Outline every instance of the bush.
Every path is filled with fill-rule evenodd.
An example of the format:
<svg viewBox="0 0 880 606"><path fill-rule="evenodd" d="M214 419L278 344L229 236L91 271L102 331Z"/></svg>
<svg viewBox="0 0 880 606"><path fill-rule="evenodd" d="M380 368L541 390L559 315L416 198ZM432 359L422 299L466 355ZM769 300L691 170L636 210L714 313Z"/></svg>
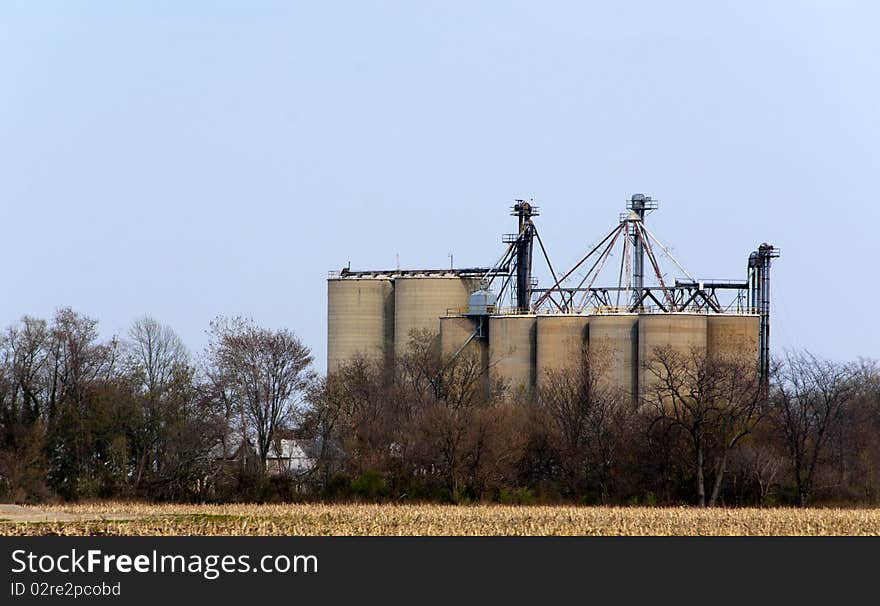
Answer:
<svg viewBox="0 0 880 606"><path fill-rule="evenodd" d="M385 481L381 474L374 472L365 472L354 480L351 484L351 489L352 493L356 498L371 501L379 501L387 497L387 491Z"/></svg>

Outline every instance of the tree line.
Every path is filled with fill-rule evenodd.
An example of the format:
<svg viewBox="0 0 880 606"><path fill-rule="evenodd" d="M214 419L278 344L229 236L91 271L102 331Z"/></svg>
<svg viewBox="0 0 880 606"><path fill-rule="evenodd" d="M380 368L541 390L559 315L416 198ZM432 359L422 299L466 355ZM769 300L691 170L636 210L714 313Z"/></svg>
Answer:
<svg viewBox="0 0 880 606"><path fill-rule="evenodd" d="M264 329L243 318L220 318L211 323L207 349L195 360L172 329L147 316L135 321L124 338L100 339L97 321L67 308L59 310L51 320L25 317L0 336L0 498L19 501L115 497L178 500L199 500L253 498L276 434L296 423L305 393L314 380L311 351L291 331Z"/></svg>
<svg viewBox="0 0 880 606"><path fill-rule="evenodd" d="M639 398L622 392L607 377L611 366L600 345L567 368L547 372L534 392L522 391L483 375L477 355L465 353L452 357L439 354L435 334L414 335L408 353L400 359L379 363L357 359L323 380L305 420L326 440L336 441L349 456L324 473L328 482L334 471L354 480L369 478L375 498L411 498L450 501L567 502L594 504L788 505L877 503L880 493L880 370L872 360L846 364L821 359L806 352L790 352L774 363L769 381L761 381L753 362L707 356L706 352L657 348L644 366Z"/></svg>
<svg viewBox="0 0 880 606"><path fill-rule="evenodd" d="M101 340L96 319L62 308L49 320L27 317L5 330L0 339L0 499L20 501L95 498L129 498L188 501L317 499L338 500L541 503L742 505L877 504L880 493L880 370L874 362L837 363L802 352L790 352L774 363L769 381L761 381L751 363L659 348L644 368L639 398L623 393L608 381L609 364L598 346L568 367L546 373L536 390L520 390L485 372L478 355L466 350L455 356L441 354L436 333L413 333L407 353L395 359L356 358L325 377L314 372L311 350L292 331L265 329L243 318L219 318L210 324L208 345L197 355L191 354L171 328L147 316L137 320L123 337ZM285 440L303 446L309 464L295 469L271 468Z"/></svg>

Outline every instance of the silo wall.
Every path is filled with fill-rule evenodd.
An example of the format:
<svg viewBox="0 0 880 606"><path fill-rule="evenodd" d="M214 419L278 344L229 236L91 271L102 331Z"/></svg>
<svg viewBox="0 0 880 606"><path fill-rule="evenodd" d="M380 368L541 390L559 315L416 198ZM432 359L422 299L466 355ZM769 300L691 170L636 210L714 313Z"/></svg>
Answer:
<svg viewBox="0 0 880 606"><path fill-rule="evenodd" d="M597 373L599 386L621 394L625 397L632 398L637 396L639 352L639 316L635 314L615 314L611 315L594 315L589 318L589 358L592 369Z"/></svg>
<svg viewBox="0 0 880 606"><path fill-rule="evenodd" d="M707 315L700 314L662 313L664 314L644 314L639 317L639 389L641 397L649 397L654 387L663 375L657 361L664 356L672 356L672 365L687 365L691 367L700 362L701 358L707 354Z"/></svg>
<svg viewBox="0 0 880 606"><path fill-rule="evenodd" d="M587 349L587 336L590 317L581 315L547 315L537 317L536 328L536 365L535 376L536 386L540 388L547 378L548 372L579 372L583 364Z"/></svg>
<svg viewBox="0 0 880 606"><path fill-rule="evenodd" d="M439 334L440 326L439 317L447 316L450 309L467 308L469 294L478 288L478 281L454 276L436 276L414 277L397 277L394 282L394 349L397 356L402 356L407 352L413 332L426 330L434 334Z"/></svg>
<svg viewBox="0 0 880 606"><path fill-rule="evenodd" d="M441 353L445 361L450 359L455 354L473 359L478 362L483 373L488 375L489 353L489 344L487 338L471 338L477 330L479 319L461 316L440 317L440 339Z"/></svg>
<svg viewBox="0 0 880 606"><path fill-rule="evenodd" d="M709 356L713 359L730 363L740 364L746 367L753 366L757 368L759 352L759 315L709 315L707 325L707 348Z"/></svg>
<svg viewBox="0 0 880 606"><path fill-rule="evenodd" d="M512 393L519 391L531 392L535 384L536 352L537 324L536 317L532 315L522 316L490 316L489 331L489 370L491 375L506 382L510 386Z"/></svg>
<svg viewBox="0 0 880 606"><path fill-rule="evenodd" d="M368 278L370 279L328 279L328 372L334 372L341 365L358 355L374 359L380 359L389 354L393 343L394 317L394 291L393 282L389 279Z"/></svg>

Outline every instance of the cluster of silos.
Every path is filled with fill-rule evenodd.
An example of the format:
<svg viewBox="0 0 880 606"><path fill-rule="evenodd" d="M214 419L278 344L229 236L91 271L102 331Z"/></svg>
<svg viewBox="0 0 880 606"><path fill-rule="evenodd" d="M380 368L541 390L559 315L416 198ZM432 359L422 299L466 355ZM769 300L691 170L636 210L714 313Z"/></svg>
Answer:
<svg viewBox="0 0 880 606"><path fill-rule="evenodd" d="M454 271L390 272L347 272L328 279L328 371L335 371L343 364L359 356L371 359L380 359L403 355L409 346L412 335L420 331L428 331L435 334L439 332L439 318L457 313L467 307L469 297L477 288L479 281Z"/></svg>
<svg viewBox="0 0 880 606"><path fill-rule="evenodd" d="M762 245L750 258L750 281L677 281L672 294L664 283L650 244L657 239L644 226L646 214L658 207L653 199L636 193L628 203L629 214L585 258L532 301L536 282L532 275L533 247L536 240L547 255L532 219L538 215L536 206L518 199L512 214L518 218L518 232L504 237L508 251L493 268L359 272L345 270L328 281L328 371L358 356L389 360L403 357L410 349L412 336L421 332L439 336L439 350L449 358L467 356L478 361L486 376L504 380L515 392L539 389L553 372L575 373L587 362L600 385L633 397L649 392L663 376L656 364L657 353L671 351L686 364L701 356L757 364L761 351L761 371L764 377L769 344L769 262L779 254L771 245ZM548 307L552 292L562 293L564 281L596 253L591 286L618 240L624 244L623 259L632 258L632 277L624 286L622 268L617 289L633 294L626 308L612 307L587 287L582 306L574 307L571 295L551 313ZM664 305L644 285L644 256L649 255L666 298ZM496 296L489 291L493 279L504 276L500 289L514 306L506 312L496 306ZM739 302L724 307L714 294L719 290L739 290ZM743 306L743 294L750 292L751 307ZM756 310L760 301L761 317L741 312ZM646 307L649 295L658 307ZM575 313L592 308L592 313Z"/></svg>
<svg viewBox="0 0 880 606"><path fill-rule="evenodd" d="M759 318L755 315L667 313L643 314L571 315L497 314L490 304L474 309L472 294L478 287L477 279L450 272L405 273L383 272L345 275L328 280L328 371L333 371L359 355L376 360L406 354L412 335L420 330L439 335L441 350L447 355L474 355L489 375L502 379L515 390L531 390L541 385L551 371L575 373L587 354L603 385L634 396L651 388L654 375L646 366L659 349L669 349L687 357L694 351L718 359L757 360L759 343Z"/></svg>
<svg viewBox="0 0 880 606"><path fill-rule="evenodd" d="M651 367L659 351L669 350L686 362L694 356L707 355L711 358L751 362L757 360L759 319L757 315L691 314L685 313L623 314L599 315L493 315L488 317L488 338L472 339L478 325L478 317L447 317L440 320L442 349L448 355L453 355L464 347L479 354L485 365L486 374L506 382L514 392L540 388L552 372L573 373L587 360L602 386L632 397L649 392L658 377Z"/></svg>

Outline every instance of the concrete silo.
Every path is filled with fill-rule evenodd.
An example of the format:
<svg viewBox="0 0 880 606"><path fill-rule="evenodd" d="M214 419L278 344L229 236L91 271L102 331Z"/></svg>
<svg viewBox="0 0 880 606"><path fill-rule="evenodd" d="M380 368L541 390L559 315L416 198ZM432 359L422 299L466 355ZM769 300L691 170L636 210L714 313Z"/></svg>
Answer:
<svg viewBox="0 0 880 606"><path fill-rule="evenodd" d="M489 371L491 375L508 383L514 392L521 390L530 392L535 384L536 352L537 322L535 315L509 315L507 316L492 316L489 320Z"/></svg>
<svg viewBox="0 0 880 606"><path fill-rule="evenodd" d="M639 330L639 316L634 314L591 315L589 322L589 357L591 366L598 374L600 386L620 392L629 397L634 397L638 394Z"/></svg>
<svg viewBox="0 0 880 606"><path fill-rule="evenodd" d="M328 372L334 372L342 364L359 355L374 359L381 359L392 350L394 325L394 288L392 280L387 277L367 277L363 278L328 279Z"/></svg>
<svg viewBox="0 0 880 606"><path fill-rule="evenodd" d="M639 365L640 379L639 386L640 394L645 397L658 379L655 372L659 372L656 363L661 351L670 351L680 363L692 366L700 361L701 357L706 355L707 347L707 316L703 314L671 313L658 313L639 315Z"/></svg>
<svg viewBox="0 0 880 606"><path fill-rule="evenodd" d="M579 371L587 351L587 334L589 322L589 317L584 315L542 315L537 317L536 352L536 364L535 379L538 388L546 378L548 371L573 372Z"/></svg>
<svg viewBox="0 0 880 606"><path fill-rule="evenodd" d="M760 320L759 314L753 315L709 315L707 322L707 349L710 357L722 361L753 366L757 370L757 362L759 355L759 342Z"/></svg>
<svg viewBox="0 0 880 606"><path fill-rule="evenodd" d="M402 356L407 352L413 332L425 330L435 334L439 333L440 327L439 318L450 315L450 310L467 309L469 295L480 286L478 280L451 275L426 275L420 276L403 276L395 278L394 287L394 349L397 356Z"/></svg>
<svg viewBox="0 0 880 606"><path fill-rule="evenodd" d="M454 356L473 356L479 363L483 372L487 372L488 368L489 347L488 340L478 332L481 320L476 318L461 316L440 317L440 338L441 352L445 359L450 359Z"/></svg>

